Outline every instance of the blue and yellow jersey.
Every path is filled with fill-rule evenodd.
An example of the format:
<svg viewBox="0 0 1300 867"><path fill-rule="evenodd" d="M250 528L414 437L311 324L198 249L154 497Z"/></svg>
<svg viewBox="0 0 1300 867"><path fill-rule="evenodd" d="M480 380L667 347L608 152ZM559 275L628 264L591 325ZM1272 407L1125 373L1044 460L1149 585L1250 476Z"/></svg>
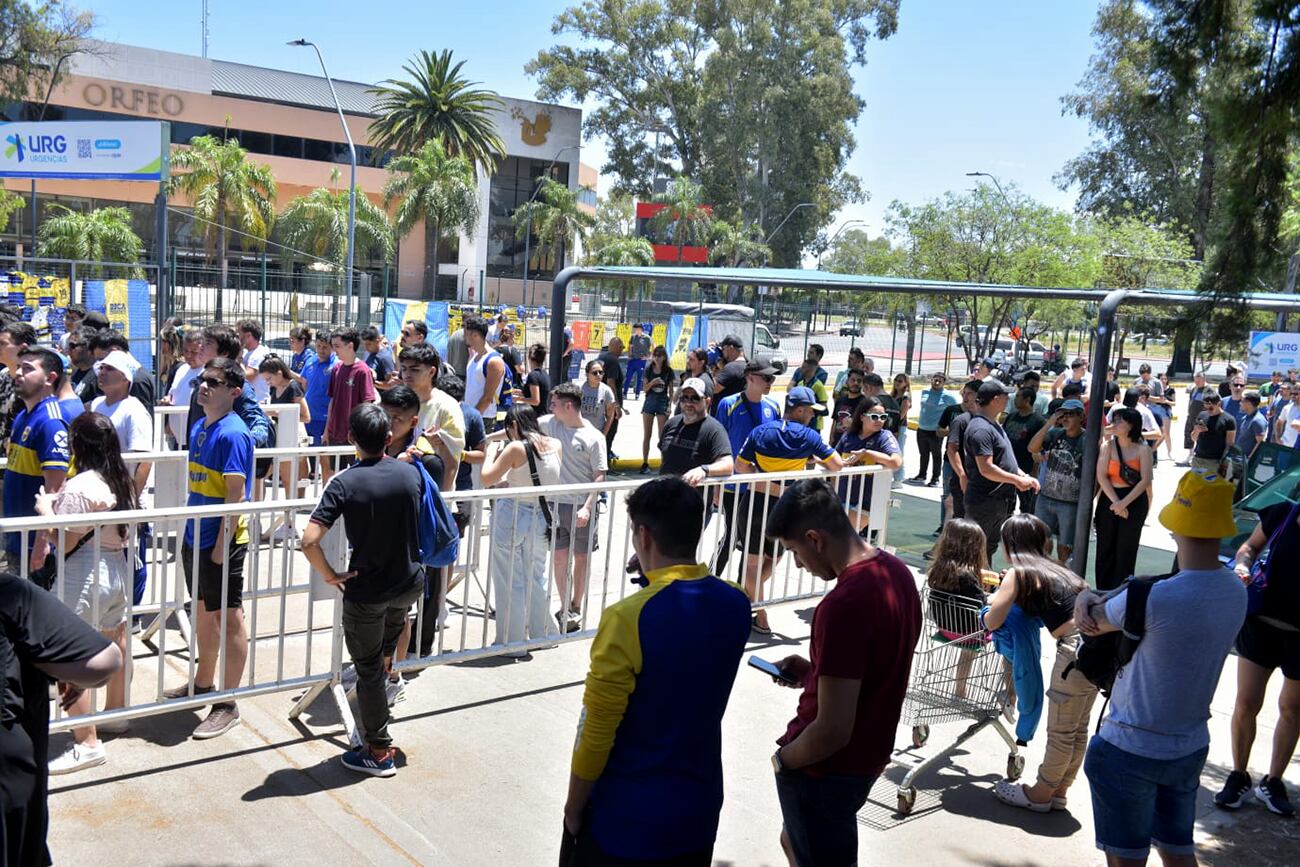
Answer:
<svg viewBox="0 0 1300 867"><path fill-rule="evenodd" d="M646 573L649 586L605 610L594 641L572 764L573 775L594 782L587 819L592 834L602 850L614 856L633 859L665 858L709 846L715 838L722 801L721 722L750 629L750 601L738 586L709 575L705 565L671 567Z"/></svg>
<svg viewBox="0 0 1300 867"><path fill-rule="evenodd" d="M250 498L254 472L254 439L247 426L233 410L210 425L204 417L196 422L189 435L188 474L188 505L203 505L226 503L226 476L238 476L243 478L245 498ZM217 540L220 518L207 518L200 521L200 536L198 548L202 550L214 547ZM234 541L241 544L248 542L246 519L241 515L238 520ZM186 522L184 542L193 547L194 521Z"/></svg>
<svg viewBox="0 0 1300 867"><path fill-rule="evenodd" d="M58 399L52 395L44 399L33 408L20 411L13 422L4 478L3 508L5 517L35 516L36 497L44 483L44 473L48 470L68 471L70 462L68 435L68 422ZM17 533L6 534L6 549L12 553L20 553L20 539Z"/></svg>
<svg viewBox="0 0 1300 867"><path fill-rule="evenodd" d="M804 469L811 458L823 463L834 454L834 450L823 440L817 430L789 419L764 424L753 430L737 458L764 472L784 472Z"/></svg>

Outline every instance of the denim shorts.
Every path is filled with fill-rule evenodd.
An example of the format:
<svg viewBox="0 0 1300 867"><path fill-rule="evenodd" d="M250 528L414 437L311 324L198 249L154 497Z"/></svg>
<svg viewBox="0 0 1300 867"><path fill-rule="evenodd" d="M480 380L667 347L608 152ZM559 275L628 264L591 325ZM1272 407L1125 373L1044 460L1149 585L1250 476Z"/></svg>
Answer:
<svg viewBox="0 0 1300 867"><path fill-rule="evenodd" d="M1090 742L1084 766L1091 790L1097 848L1120 858L1146 861L1152 843L1165 853L1187 855L1194 853L1193 830L1200 777L1208 752L1208 746L1178 759L1150 759L1123 750L1095 735Z"/></svg>
<svg viewBox="0 0 1300 867"><path fill-rule="evenodd" d="M1077 520L1078 502L1068 502L1045 496L1039 496L1035 508L1035 515L1045 523L1053 536L1068 546L1073 546Z"/></svg>
<svg viewBox="0 0 1300 867"><path fill-rule="evenodd" d="M799 867L848 867L857 863L858 835L857 813L865 803L875 778L830 775L814 776L798 770L781 772L775 776L777 792L782 812L784 828Z"/></svg>

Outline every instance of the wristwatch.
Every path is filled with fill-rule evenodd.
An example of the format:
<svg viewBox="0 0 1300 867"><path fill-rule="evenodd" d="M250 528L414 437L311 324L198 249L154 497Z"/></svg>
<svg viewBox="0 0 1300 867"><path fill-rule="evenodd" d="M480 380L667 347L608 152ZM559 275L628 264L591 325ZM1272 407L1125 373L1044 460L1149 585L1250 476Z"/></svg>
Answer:
<svg viewBox="0 0 1300 867"><path fill-rule="evenodd" d="M709 465L699 465L698 469L700 469L704 475L705 478L708 478L710 474Z"/></svg>
<svg viewBox="0 0 1300 867"><path fill-rule="evenodd" d="M771 762L775 773L779 774L784 773L786 769L781 757L781 751L779 747L771 756Z"/></svg>

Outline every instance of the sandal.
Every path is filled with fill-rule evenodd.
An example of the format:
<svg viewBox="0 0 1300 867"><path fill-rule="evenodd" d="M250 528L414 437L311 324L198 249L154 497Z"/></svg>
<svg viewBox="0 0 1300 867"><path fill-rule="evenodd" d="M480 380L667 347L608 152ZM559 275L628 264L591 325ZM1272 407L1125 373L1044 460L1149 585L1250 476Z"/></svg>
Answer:
<svg viewBox="0 0 1300 867"><path fill-rule="evenodd" d="M1052 808L1051 802L1045 803L1036 803L1029 800L1022 785L1008 780L1004 780L997 783L993 790L994 794L1002 803L1040 813L1048 813Z"/></svg>
<svg viewBox="0 0 1300 867"><path fill-rule="evenodd" d="M1051 809L1054 811L1067 811L1067 797L1059 797L1053 796L1050 803Z"/></svg>

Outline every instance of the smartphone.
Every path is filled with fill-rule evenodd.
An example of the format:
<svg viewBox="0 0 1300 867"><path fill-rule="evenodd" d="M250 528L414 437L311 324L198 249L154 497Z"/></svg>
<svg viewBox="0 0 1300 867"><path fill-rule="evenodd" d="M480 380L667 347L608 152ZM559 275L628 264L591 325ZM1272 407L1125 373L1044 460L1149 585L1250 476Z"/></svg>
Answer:
<svg viewBox="0 0 1300 867"><path fill-rule="evenodd" d="M773 663L755 656L750 656L748 660L749 665L772 677L777 678L786 683L792 685L797 685L797 680L793 677L785 672Z"/></svg>

